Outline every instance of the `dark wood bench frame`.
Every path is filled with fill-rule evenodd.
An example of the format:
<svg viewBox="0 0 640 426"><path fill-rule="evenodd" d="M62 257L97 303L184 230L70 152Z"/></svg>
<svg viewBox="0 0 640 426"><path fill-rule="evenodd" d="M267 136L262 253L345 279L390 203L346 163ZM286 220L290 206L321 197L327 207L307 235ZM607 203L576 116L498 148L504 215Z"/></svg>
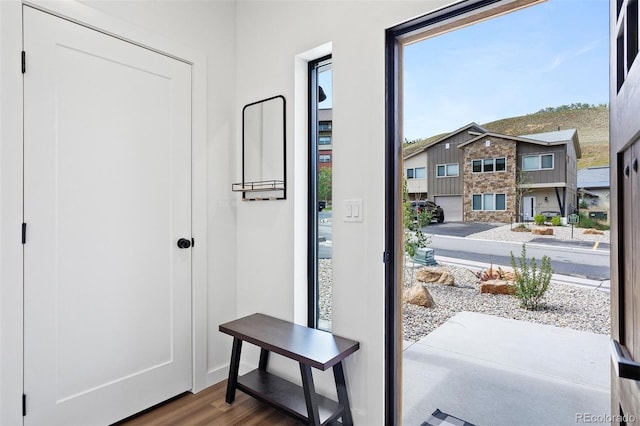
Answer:
<svg viewBox="0 0 640 426"><path fill-rule="evenodd" d="M233 404L236 388L292 416L298 420L313 425L331 424L341 418L344 425L353 425L342 361L349 355L359 349L359 343L322 331L298 325L262 314L255 314L220 325L219 330L234 337L226 396L226 403ZM298 362L302 379L301 387L266 371L270 352L276 353ZM316 394L312 374L311 367L324 371L332 367L339 402ZM238 375L242 345L244 340L261 348L260 358L258 368L240 377Z"/></svg>

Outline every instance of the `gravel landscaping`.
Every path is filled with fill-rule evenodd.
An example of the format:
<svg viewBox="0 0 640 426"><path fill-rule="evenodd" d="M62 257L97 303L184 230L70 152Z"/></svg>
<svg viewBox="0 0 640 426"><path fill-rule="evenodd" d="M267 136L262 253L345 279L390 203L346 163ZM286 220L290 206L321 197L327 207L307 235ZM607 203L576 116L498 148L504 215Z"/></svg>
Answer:
<svg viewBox="0 0 640 426"><path fill-rule="evenodd" d="M537 311L529 311L520 307L518 299L513 296L505 295L480 294L480 282L473 270L462 267L445 265L455 278L455 286L444 286L437 284L424 284L431 294L436 306L429 308L403 303L403 340L414 342L424 337L457 313L463 311L477 312L507 318L520 320L606 335L610 334L610 307L609 292L598 289L583 288L564 283L551 283L545 295L543 308ZM560 240L571 240L571 226L552 227L554 235L545 237L527 232L511 232L512 225L504 225L466 237L499 241L528 242L535 238L546 238ZM319 280L320 284L319 315L321 320L331 320L331 259L321 259L319 263ZM589 235L583 233L584 229L574 228L573 240L609 243L610 231L603 231L603 235ZM423 266L409 263L405 271L405 288L412 284L411 276L415 276L415 271ZM537 225L527 224L533 230Z"/></svg>
<svg viewBox="0 0 640 426"><path fill-rule="evenodd" d="M514 319L602 334L610 334L609 303L609 293L596 289L587 289L565 284L551 283L545 295L545 304L542 310L530 311L520 308L518 298L506 295L481 294L479 290L480 282L472 270L454 266L445 266L455 278L455 286L444 286L437 284L425 284L435 301L435 306L430 308L403 303L403 339L412 342L418 341L459 312L464 311L476 312ZM407 267L405 273L409 279L411 267ZM407 278L406 283L411 281Z"/></svg>

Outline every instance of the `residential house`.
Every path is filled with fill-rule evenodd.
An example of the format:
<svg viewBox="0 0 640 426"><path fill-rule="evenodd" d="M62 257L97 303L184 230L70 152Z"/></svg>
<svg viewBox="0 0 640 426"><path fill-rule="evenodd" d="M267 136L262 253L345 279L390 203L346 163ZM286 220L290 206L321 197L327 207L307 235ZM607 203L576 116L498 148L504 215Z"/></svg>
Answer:
<svg viewBox="0 0 640 426"><path fill-rule="evenodd" d="M405 157L403 166L407 184L407 189L412 199L430 199L443 207L447 221L462 221L462 179L460 167L461 161L457 146L475 137L469 132L486 132L486 129L475 123L471 123L463 127L443 136L427 145L423 148Z"/></svg>
<svg viewBox="0 0 640 426"><path fill-rule="evenodd" d="M557 214L564 217L577 207L576 165L581 153L576 129L519 136L511 136L490 132L475 123L471 123L433 142L422 150L405 158L405 171L408 182L416 181L409 178L409 174L416 164L426 164L426 185L428 198L443 207L448 221L462 220L467 221L506 222L532 219L538 213ZM522 199L517 201L516 181L521 174ZM408 185L410 192L415 191L415 186Z"/></svg>
<svg viewBox="0 0 640 426"><path fill-rule="evenodd" d="M589 167L577 170L577 182L578 192L580 196L580 201L584 201L589 209L609 211L610 207L610 166L600 166L596 167Z"/></svg>
<svg viewBox="0 0 640 426"><path fill-rule="evenodd" d="M333 156L332 152L333 140L332 128L333 116L333 110L329 108L318 109L318 165L320 169L327 167L332 167Z"/></svg>

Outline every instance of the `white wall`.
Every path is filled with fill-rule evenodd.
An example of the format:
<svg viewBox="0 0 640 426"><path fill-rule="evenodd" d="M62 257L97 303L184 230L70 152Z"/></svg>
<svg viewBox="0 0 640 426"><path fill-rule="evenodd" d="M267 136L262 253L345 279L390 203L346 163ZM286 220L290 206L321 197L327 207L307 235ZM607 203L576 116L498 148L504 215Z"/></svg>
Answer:
<svg viewBox="0 0 640 426"><path fill-rule="evenodd" d="M265 97L281 94L287 98L288 145L287 154L289 200L243 203L238 206L238 315L260 312L291 320L298 317L294 288L306 285L304 274L294 275L293 271L305 270L293 262L303 262L298 243L300 234L306 235L305 222L296 220L306 208L306 200L298 186L306 184L306 157L299 152L306 151L306 86L301 84L305 71L295 57L331 41L333 50L333 176L334 182L333 241L333 333L360 341L361 349L348 359L345 369L356 424L376 425L384 422L384 284L382 256L384 245L384 29L445 4L438 1L306 1L302 2L240 1L238 5L238 35L237 101L240 105ZM344 213L342 200L361 197L364 207L363 223L346 223L340 219ZM293 379L298 373L295 366L279 359L273 365ZM330 378L322 374L319 381L326 392L330 387Z"/></svg>

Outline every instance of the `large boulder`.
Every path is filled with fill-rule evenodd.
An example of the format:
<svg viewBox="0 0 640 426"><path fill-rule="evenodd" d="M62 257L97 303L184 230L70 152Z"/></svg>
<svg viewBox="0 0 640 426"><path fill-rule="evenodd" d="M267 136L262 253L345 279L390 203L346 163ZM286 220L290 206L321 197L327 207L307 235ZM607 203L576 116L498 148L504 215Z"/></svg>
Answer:
<svg viewBox="0 0 640 426"><path fill-rule="evenodd" d="M426 267L419 269L416 273L416 279L421 282L428 283L435 283L450 286L454 285L454 277L447 269L439 267Z"/></svg>
<svg viewBox="0 0 640 426"><path fill-rule="evenodd" d="M420 306L426 307L430 307L434 306L434 300L432 296L428 290L424 285L420 284L415 284L403 292L403 302L409 303Z"/></svg>
<svg viewBox="0 0 640 426"><path fill-rule="evenodd" d="M504 280L500 280L496 279L482 282L480 286L480 293L499 294L506 294L511 295L515 294L516 288L511 282Z"/></svg>
<svg viewBox="0 0 640 426"><path fill-rule="evenodd" d="M553 235L553 229L551 228L536 228L532 230L532 234L541 235Z"/></svg>

